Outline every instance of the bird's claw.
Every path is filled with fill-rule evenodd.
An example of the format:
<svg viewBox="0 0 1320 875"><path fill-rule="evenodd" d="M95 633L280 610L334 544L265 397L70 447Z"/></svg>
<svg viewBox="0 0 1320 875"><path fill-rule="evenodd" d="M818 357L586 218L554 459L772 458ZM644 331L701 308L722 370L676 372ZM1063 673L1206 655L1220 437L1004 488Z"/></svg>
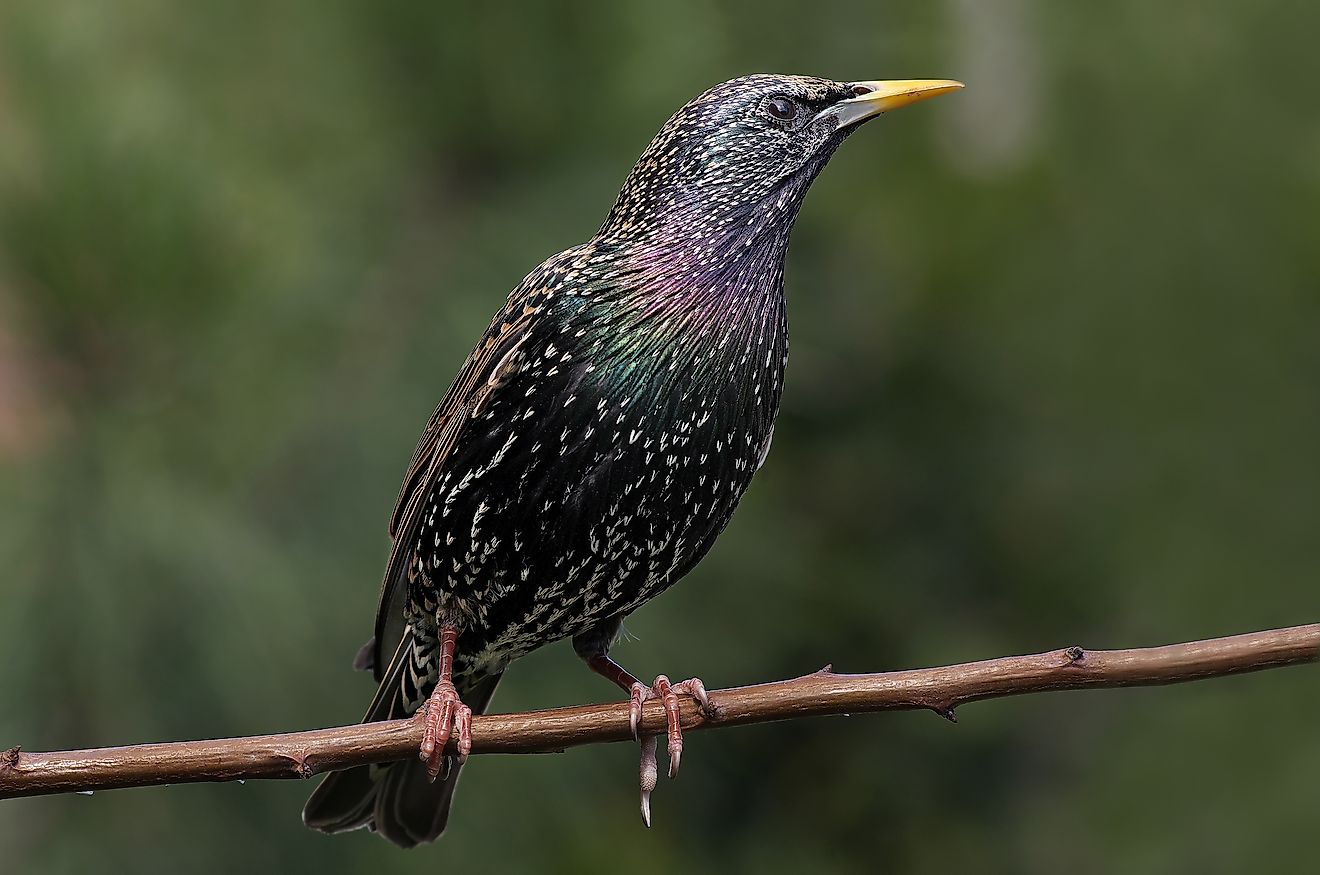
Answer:
<svg viewBox="0 0 1320 875"><path fill-rule="evenodd" d="M634 736L641 744L640 780L641 790L641 812L644 823L650 827L650 796L657 783L657 735L641 737L639 729L644 703L652 699L662 699L667 717L667 744L670 761L668 774L671 779L677 776L681 760L683 744L679 695L686 694L695 697L704 712L709 712L710 706L709 698L703 682L697 678L692 678L673 685L665 675L659 675L649 689L640 683L634 683L630 691L630 726Z"/></svg>
<svg viewBox="0 0 1320 875"><path fill-rule="evenodd" d="M452 681L440 681L423 708L424 731L419 756L426 766L429 779L433 781L439 776L443 763L443 752L452 735L457 734L458 762L463 762L471 752L472 742L472 710L461 701Z"/></svg>
<svg viewBox="0 0 1320 875"><path fill-rule="evenodd" d="M645 826L649 829L651 822L651 814L650 797L658 782L658 774L656 754L657 744L657 736L651 735L641 741L640 780L640 801L641 815Z"/></svg>

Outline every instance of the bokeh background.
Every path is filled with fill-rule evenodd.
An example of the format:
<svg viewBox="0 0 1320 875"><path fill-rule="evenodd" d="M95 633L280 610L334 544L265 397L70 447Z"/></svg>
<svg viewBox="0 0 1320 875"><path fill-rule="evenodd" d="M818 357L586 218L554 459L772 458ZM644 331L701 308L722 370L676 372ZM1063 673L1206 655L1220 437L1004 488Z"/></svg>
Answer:
<svg viewBox="0 0 1320 875"><path fill-rule="evenodd" d="M0 12L0 743L43 749L267 732L354 721L372 692L348 662L371 627L392 499L419 430L489 315L531 266L593 233L632 162L669 112L713 82L761 69L852 78L944 76L966 80L966 91L880 119L846 144L808 198L787 264L794 351L774 451L722 541L686 582L635 615L617 655L638 674L701 675L715 687L796 675L823 665L860 671L935 664L1072 645L1129 647L1317 620L1320 570L1320 98L1320 8L1297 3L759 2L505 6L403 2L56 3L7 0ZM694 736L681 780L658 788L654 829L637 822L634 747L616 744L539 757L482 757L468 769L449 833L439 845L405 854L363 833L329 839L300 827L306 782L186 786L0 803L0 844L5 872L865 871L1130 873L1284 871L1314 862L1320 806L1320 698L1315 671L1299 669L1162 689L1060 694L968 705L957 727L924 713L824 719ZM517 710L614 697L561 643L529 657L506 677L496 708Z"/></svg>

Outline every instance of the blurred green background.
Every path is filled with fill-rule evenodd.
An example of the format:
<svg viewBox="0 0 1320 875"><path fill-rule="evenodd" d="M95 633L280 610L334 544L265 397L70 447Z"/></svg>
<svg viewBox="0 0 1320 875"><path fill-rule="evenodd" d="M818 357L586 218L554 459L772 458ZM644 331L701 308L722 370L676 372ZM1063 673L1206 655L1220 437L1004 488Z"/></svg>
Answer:
<svg viewBox="0 0 1320 875"><path fill-rule="evenodd" d="M371 628L392 500L418 431L490 314L531 266L593 233L633 160L670 112L711 83L752 71L802 72L846 79L947 75L968 82L965 92L879 120L847 143L816 185L799 222L787 268L794 351L774 451L723 540L686 582L634 616L617 656L639 674L701 675L714 687L796 675L830 662L845 672L920 666L1065 646L1131 647L1320 619L1320 394L1320 52L1320 7L1281 2L1049 2L576 4L460 9L434 2L7 3L0 12L0 731L0 745L47 749L264 732L352 722L372 693L348 662ZM327 839L299 825L308 782L206 785L0 802L5 872L459 871L634 871L1187 872L1291 871L1314 859L1320 792L1320 705L1316 671L1299 669L1154 690L1056 694L967 706L957 727L924 713L813 720L693 736L681 780L658 788L654 829L638 824L633 746L602 746L542 757L482 757L469 767L448 835L436 846L405 854L363 833ZM615 694L559 644L519 662L496 699L498 711L607 700Z"/></svg>

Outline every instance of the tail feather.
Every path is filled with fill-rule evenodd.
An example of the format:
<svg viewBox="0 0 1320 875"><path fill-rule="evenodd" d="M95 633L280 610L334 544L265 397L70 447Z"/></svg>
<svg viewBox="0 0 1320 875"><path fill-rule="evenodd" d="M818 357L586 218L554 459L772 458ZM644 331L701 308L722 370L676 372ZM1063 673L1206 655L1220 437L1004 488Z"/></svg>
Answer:
<svg viewBox="0 0 1320 875"><path fill-rule="evenodd" d="M393 764L386 770L379 786L377 804L372 826L385 838L398 846L407 848L437 839L446 827L459 772L458 763L447 763L447 773L433 784L429 781L424 765L418 760Z"/></svg>
<svg viewBox="0 0 1320 875"><path fill-rule="evenodd" d="M435 840L445 830L460 769L456 761L447 761L445 773L435 783L431 782L420 759L415 758L398 762L355 767L329 774L311 795L303 811L303 821L309 827L329 834L365 827L377 832L396 845L407 848ZM405 670L411 649L410 636L406 636L391 662L363 723L406 717L403 713ZM501 676L484 676L458 688L459 695L475 714L485 713Z"/></svg>

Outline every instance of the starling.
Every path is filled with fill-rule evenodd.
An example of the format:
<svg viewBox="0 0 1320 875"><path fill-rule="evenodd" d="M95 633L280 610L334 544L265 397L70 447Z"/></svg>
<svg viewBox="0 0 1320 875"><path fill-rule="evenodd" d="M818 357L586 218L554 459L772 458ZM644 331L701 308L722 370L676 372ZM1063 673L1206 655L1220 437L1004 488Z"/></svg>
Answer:
<svg viewBox="0 0 1320 875"><path fill-rule="evenodd" d="M483 713L510 662L542 645L567 637L586 664L629 694L634 733L644 700L659 698L666 704L671 777L678 769L682 743L677 696L686 693L707 704L701 681L642 683L607 655L625 617L684 576L710 550L770 449L789 346L782 275L790 231L811 183L844 139L864 121L885 111L962 87L949 80L839 82L799 76L753 75L716 85L680 109L661 129L632 170L604 223L589 241L548 258L514 289L430 418L407 470L389 527L392 543L373 635L355 665L373 671L379 686L364 721L395 719L426 709L421 758L329 774L306 804L304 823L325 833L367 827L404 848L436 839L445 828L459 768L471 748L471 715ZM654 737L642 741L642 810L649 824L649 794L655 783ZM454 735L456 757L443 753Z"/></svg>

